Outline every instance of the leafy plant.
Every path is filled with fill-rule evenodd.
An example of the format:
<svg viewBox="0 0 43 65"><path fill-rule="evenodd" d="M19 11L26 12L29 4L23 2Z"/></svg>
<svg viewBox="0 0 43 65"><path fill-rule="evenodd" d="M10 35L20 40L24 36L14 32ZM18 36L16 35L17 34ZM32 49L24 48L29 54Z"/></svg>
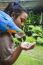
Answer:
<svg viewBox="0 0 43 65"><path fill-rule="evenodd" d="M39 28L41 27L36 27L36 30L35 29L34 27L37 26L39 23L40 25L40 14L34 14L33 12L29 12L29 15L24 25L24 30L26 33L30 30L33 29L35 32L37 29L39 29L38 31L42 29L40 29ZM34 26L34 25L35 25L35 26Z"/></svg>
<svg viewBox="0 0 43 65"><path fill-rule="evenodd" d="M33 36L28 37L27 35L26 39L26 43L27 41L31 43L33 42L36 42L35 38L31 37Z"/></svg>
<svg viewBox="0 0 43 65"><path fill-rule="evenodd" d="M33 32L38 34L41 33L42 33L42 29L41 26L34 26L34 28L32 30Z"/></svg>
<svg viewBox="0 0 43 65"><path fill-rule="evenodd" d="M39 45L43 45L43 38L39 37L38 37L36 41L37 44Z"/></svg>
<svg viewBox="0 0 43 65"><path fill-rule="evenodd" d="M14 43L15 41L15 45L18 46L20 43L20 41L16 38L13 37L12 39Z"/></svg>

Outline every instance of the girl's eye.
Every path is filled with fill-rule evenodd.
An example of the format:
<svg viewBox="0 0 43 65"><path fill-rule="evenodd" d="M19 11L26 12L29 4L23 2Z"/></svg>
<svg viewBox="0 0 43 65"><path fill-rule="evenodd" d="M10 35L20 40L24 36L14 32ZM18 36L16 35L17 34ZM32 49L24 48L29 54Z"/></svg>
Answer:
<svg viewBox="0 0 43 65"><path fill-rule="evenodd" d="M26 19L21 19L21 22L24 22L25 20Z"/></svg>

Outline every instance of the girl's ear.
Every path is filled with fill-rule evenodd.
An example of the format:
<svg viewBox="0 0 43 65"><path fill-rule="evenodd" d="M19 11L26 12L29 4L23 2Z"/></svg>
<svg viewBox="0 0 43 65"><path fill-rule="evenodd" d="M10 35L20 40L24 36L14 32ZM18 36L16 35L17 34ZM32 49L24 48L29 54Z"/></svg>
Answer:
<svg viewBox="0 0 43 65"><path fill-rule="evenodd" d="M11 17L15 17L15 13L13 12L12 11Z"/></svg>
<svg viewBox="0 0 43 65"><path fill-rule="evenodd" d="M15 12L12 12L11 17L13 17L15 20L17 18L17 14L16 16Z"/></svg>

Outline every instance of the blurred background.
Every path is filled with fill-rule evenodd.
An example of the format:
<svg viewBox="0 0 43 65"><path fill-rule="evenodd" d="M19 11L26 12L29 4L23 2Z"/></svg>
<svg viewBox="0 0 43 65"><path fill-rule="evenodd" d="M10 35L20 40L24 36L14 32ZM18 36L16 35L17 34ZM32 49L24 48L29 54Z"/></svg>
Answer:
<svg viewBox="0 0 43 65"><path fill-rule="evenodd" d="M5 8L7 6L8 2L14 2L12 1L17 2L21 3L19 4L22 5L22 7L26 8L33 9L37 7L43 7L43 0L0 0L0 8Z"/></svg>

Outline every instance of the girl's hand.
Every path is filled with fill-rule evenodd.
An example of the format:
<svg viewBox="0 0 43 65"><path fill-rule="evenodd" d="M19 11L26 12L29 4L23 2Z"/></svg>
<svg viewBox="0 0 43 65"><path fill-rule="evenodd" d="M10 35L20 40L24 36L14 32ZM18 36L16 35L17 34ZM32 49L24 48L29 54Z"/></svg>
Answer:
<svg viewBox="0 0 43 65"><path fill-rule="evenodd" d="M35 42L34 42L30 44L27 42L22 42L20 46L21 46L22 50L29 50L34 48L36 44Z"/></svg>

